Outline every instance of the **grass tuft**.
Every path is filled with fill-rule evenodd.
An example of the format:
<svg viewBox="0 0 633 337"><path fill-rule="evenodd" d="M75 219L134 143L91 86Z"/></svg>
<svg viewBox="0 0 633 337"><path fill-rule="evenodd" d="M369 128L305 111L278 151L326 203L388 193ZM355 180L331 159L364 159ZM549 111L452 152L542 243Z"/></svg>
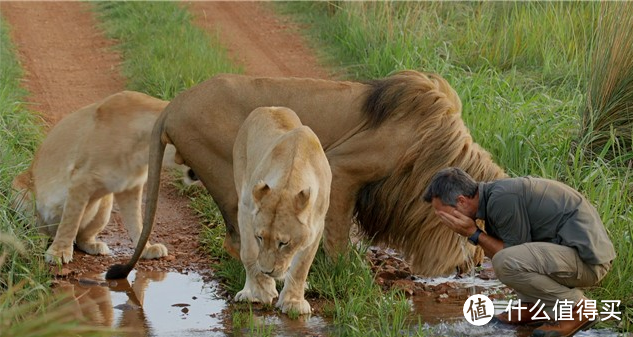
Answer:
<svg viewBox="0 0 633 337"><path fill-rule="evenodd" d="M582 107L582 136L586 137L586 146L593 153L599 155L607 155L612 158L633 151L633 35L629 33L633 28L633 4L629 2L609 2L602 5L592 51L588 57L589 68L588 73L589 80L586 100L586 104ZM604 149L609 152L603 154ZM605 147L609 142L610 146Z"/></svg>
<svg viewBox="0 0 633 337"><path fill-rule="evenodd" d="M239 67L234 66L229 60L225 49L218 47L217 37L212 38L191 23L192 16L186 8L175 2L132 2L99 2L95 4L97 14L103 22L103 28L108 36L119 41L119 48L124 58L123 71L128 80L127 87L132 90L140 91L165 100L170 100L182 91L205 80L218 72L240 72Z"/></svg>

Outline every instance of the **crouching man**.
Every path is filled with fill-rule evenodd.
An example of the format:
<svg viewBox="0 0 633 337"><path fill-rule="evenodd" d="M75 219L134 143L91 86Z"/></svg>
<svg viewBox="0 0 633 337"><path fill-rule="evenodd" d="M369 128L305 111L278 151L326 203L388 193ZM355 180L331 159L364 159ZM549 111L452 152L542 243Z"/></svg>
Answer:
<svg viewBox="0 0 633 337"><path fill-rule="evenodd" d="M533 319L534 313L528 311L536 302L544 303L546 311L551 312L557 301L571 301L579 307L574 307L572 320L552 320L534 330L533 336L572 336L578 331L587 329L597 322L586 317L578 309L587 298L579 288L596 285L607 273L616 254L602 222L595 208L577 191L557 181L528 177L503 179L491 182L477 182L463 170L451 167L440 171L433 178L423 196L424 201L431 203L437 215L448 228L465 237L474 245L479 245L492 260L494 271L501 282L514 289L522 303L519 321L517 312L505 312L496 316L497 320L510 324L528 324L542 322ZM475 219L485 220L485 232L476 226Z"/></svg>

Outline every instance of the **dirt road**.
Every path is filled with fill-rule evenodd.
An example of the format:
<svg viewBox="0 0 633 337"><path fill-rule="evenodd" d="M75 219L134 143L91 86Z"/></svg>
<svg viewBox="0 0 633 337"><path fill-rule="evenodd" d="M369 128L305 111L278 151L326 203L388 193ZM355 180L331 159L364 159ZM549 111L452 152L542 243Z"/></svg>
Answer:
<svg viewBox="0 0 633 337"><path fill-rule="evenodd" d="M241 64L246 74L257 76L310 77L317 78L328 78L328 71L319 65L313 51L308 48L304 40L298 33L298 27L286 19L275 15L268 3L240 2L202 2L194 1L187 4L194 15L196 24L213 34L219 33L220 40L228 49L236 64Z"/></svg>
<svg viewBox="0 0 633 337"><path fill-rule="evenodd" d="M98 28L89 3L81 2L0 2L0 13L11 28L12 39L18 50L20 61L26 73L24 85L30 92L29 100L32 110L41 112L52 125L68 113L124 89L126 80L120 73L121 57L110 48L116 42L108 40ZM213 34L219 33L236 63L242 64L247 74L274 76L307 76L325 78L329 72L318 66L316 59L290 23L276 16L265 2L193 2L184 4L190 8L199 26ZM165 243L169 250L169 257L156 261L141 261L138 268L147 270L178 271L186 270L205 271L211 258L197 251L200 221L188 206L188 198L180 196L165 178L162 184L152 241ZM94 257L76 251L73 262L56 272L63 276L104 272L113 262L125 262L134 249L115 209L110 224L100 238L110 245L113 255L108 257Z"/></svg>

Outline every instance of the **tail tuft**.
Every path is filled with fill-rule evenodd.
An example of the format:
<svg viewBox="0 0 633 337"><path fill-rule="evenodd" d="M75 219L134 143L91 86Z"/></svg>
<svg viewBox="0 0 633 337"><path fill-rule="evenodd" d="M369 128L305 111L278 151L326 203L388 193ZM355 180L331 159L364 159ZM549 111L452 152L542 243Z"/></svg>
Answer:
<svg viewBox="0 0 633 337"><path fill-rule="evenodd" d="M112 265L108 270L105 276L105 278L109 280L112 279L122 279L126 278L133 268L126 264L115 264L117 265Z"/></svg>

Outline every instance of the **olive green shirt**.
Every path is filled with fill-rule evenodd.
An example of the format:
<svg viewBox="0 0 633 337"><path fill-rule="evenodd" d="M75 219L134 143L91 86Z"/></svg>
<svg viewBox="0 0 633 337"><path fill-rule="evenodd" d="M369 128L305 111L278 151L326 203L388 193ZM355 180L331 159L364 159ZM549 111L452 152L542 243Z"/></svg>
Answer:
<svg viewBox="0 0 633 337"><path fill-rule="evenodd" d="M612 261L615 257L615 251L597 211L579 192L568 186L556 181L530 177L505 179L479 184L479 207L476 217L485 221L485 227L488 234L501 240L506 248L528 242L548 242L576 248L580 257L585 263L600 264Z"/></svg>

